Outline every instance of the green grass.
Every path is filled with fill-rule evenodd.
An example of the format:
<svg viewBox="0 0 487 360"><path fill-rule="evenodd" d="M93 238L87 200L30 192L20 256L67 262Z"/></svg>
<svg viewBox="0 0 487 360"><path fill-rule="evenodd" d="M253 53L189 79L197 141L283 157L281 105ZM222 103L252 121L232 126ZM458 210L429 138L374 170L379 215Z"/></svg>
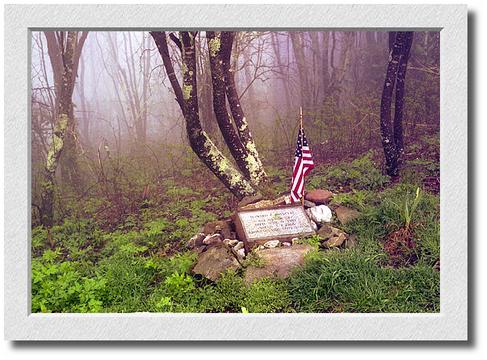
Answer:
<svg viewBox="0 0 487 360"><path fill-rule="evenodd" d="M420 266L404 269L383 268L378 263L378 256L365 256L356 251L322 253L309 260L305 267L297 271L289 280L289 293L294 309L298 312L424 312L439 311L439 274L430 267Z"/></svg>
<svg viewBox="0 0 487 360"><path fill-rule="evenodd" d="M347 191L352 189L359 190L377 190L381 189L389 182L389 178L382 174L381 170L373 160L373 155L371 151L364 155L350 162L342 162L336 165L330 166L320 166L312 172L309 181L309 188L325 188L337 192Z"/></svg>

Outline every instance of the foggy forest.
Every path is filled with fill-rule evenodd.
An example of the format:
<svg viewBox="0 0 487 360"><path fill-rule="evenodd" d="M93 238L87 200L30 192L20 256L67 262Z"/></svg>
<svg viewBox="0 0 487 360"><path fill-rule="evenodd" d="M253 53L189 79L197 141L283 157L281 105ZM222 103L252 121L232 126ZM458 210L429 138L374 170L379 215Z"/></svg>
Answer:
<svg viewBox="0 0 487 360"><path fill-rule="evenodd" d="M32 312L439 312L440 304L439 190L440 186L440 32L336 31L35 31L31 32L32 288ZM306 175L302 203L315 229L315 234L244 250L232 220L237 210L289 204L297 137L302 125L315 167ZM272 252L289 253L295 262L288 264ZM330 219L320 219L313 208L327 209Z"/></svg>

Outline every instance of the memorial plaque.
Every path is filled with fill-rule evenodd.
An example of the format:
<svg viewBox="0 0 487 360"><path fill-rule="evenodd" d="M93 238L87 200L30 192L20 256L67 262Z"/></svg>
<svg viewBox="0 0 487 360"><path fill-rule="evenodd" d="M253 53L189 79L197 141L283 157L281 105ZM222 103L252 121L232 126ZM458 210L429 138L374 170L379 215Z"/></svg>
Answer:
<svg viewBox="0 0 487 360"><path fill-rule="evenodd" d="M239 238L243 240L246 246L247 252L253 244L262 244L269 240L288 240L300 236L310 235L315 233L307 216L302 206L291 205L289 206L281 206L273 208L257 209L242 211L238 211L235 217L236 228Z"/></svg>

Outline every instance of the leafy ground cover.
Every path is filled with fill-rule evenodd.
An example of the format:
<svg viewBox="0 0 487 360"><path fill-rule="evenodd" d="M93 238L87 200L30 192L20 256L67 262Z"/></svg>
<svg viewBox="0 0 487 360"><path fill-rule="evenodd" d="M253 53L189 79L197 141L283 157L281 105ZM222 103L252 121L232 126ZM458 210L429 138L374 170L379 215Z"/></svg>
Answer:
<svg viewBox="0 0 487 360"><path fill-rule="evenodd" d="M440 304L440 278L437 266L440 252L439 235L439 187L431 179L440 179L435 150L431 159L416 159L413 152L406 157L401 178L392 181L384 175L377 161L377 154L370 152L354 160L315 168L308 179L308 188L327 188L336 193L331 205L344 205L358 210L361 216L343 227L346 232L357 236L357 246L351 249L313 251L308 255L304 266L295 270L289 278L281 280L262 279L250 285L244 283L241 271L227 273L216 283L191 276L191 270L197 254L185 250L184 243L207 222L229 216L235 205L234 200L210 177L195 176L200 170L197 166L191 171L177 174L178 182L173 179L161 179L153 197L138 199L137 211L125 214L115 223L107 223L105 216L97 216L104 207L104 199L69 204L64 220L52 229L53 244L48 243L46 230L37 225L32 231L32 312L276 312L438 312ZM289 184L289 169L268 167L274 193L285 192ZM426 146L436 149L433 141L425 141Z"/></svg>

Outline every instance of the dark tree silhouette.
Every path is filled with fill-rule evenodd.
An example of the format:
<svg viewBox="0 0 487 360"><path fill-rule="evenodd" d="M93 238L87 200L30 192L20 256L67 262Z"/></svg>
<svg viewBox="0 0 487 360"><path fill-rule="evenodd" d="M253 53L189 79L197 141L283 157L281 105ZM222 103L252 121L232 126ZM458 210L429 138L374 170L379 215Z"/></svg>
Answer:
<svg viewBox="0 0 487 360"><path fill-rule="evenodd" d="M408 60L413 37L413 32L390 32L389 43L390 53L381 100L380 117L380 126L386 165L386 171L389 176L398 176L399 163L403 150L403 141L402 118L404 103L404 85ZM394 89L396 85L394 122L391 124L391 108Z"/></svg>

